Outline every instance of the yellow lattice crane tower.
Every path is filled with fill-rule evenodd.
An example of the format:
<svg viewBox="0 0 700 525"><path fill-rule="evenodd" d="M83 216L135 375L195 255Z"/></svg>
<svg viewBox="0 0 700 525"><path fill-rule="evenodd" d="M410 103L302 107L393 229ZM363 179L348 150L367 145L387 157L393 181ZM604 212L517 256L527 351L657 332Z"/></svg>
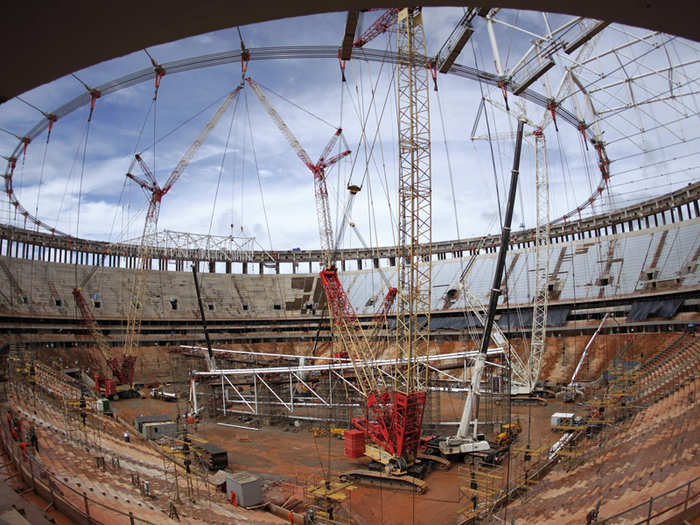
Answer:
<svg viewBox="0 0 700 525"><path fill-rule="evenodd" d="M428 380L427 367L419 368L417 357L429 354L432 255L431 236L431 169L429 95L429 73L425 63L425 40L420 8L389 9L354 44L359 48L377 35L396 25L398 37L397 46L399 56L396 65L399 143L398 225L399 239L396 251L398 268L398 290L396 296L396 353L392 374L376 369L372 362L374 354L338 276L332 249L335 245L332 233L325 169L350 151L328 157L342 130L338 129L315 164L253 80L245 79L289 144L313 175L321 243L324 259L320 278L326 295L334 334L342 343L353 363L359 389L366 398L364 415L351 421L368 438L364 453L385 466L385 474L368 471L354 471L345 475L355 477L391 478L400 475L406 483L424 489L424 483L419 479L404 475L412 472L418 456Z"/></svg>
<svg viewBox="0 0 700 525"><path fill-rule="evenodd" d="M420 9L404 8L397 13L397 99L399 160L397 261L398 269L397 321L396 325L397 349L408 359L405 369L397 368L395 376L395 388L403 388L406 392L426 390L427 367L421 372L417 369L415 357L428 354L430 330L432 251L432 207L430 127L429 100L429 74L426 68L417 64L417 57L425 54L425 37Z"/></svg>

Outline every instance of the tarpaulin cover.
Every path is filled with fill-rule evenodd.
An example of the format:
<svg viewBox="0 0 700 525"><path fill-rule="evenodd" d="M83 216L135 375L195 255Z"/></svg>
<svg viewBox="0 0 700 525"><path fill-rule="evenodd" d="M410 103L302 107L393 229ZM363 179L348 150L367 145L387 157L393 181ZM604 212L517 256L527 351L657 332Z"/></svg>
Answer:
<svg viewBox="0 0 700 525"><path fill-rule="evenodd" d="M565 325L570 311L571 309L568 307L557 307L555 308L548 308L547 321L548 326L558 327Z"/></svg>
<svg viewBox="0 0 700 525"><path fill-rule="evenodd" d="M532 309L525 311L504 312L497 321L499 326L502 330L513 329L530 328L532 324ZM547 326L552 327L557 327L564 326L568 317L570 311L570 307L564 306L559 307L548 308L547 315Z"/></svg>
<svg viewBox="0 0 700 525"><path fill-rule="evenodd" d="M431 316L431 331L440 330L462 330L475 327L481 327L481 324L473 314L458 314L460 315L448 316Z"/></svg>
<svg viewBox="0 0 700 525"><path fill-rule="evenodd" d="M643 321L650 317L657 317L670 318L674 316L683 302L683 299L668 299L664 300L640 301L633 304L627 317L627 321Z"/></svg>
<svg viewBox="0 0 700 525"><path fill-rule="evenodd" d="M462 313L458 314L445 316L431 316L430 321L430 327L431 331L442 330L463 330L475 327L481 327L481 325L476 317L472 314L467 314ZM393 316L387 318L387 328L392 331L396 326L396 318ZM419 326L424 329L425 321L425 316L419 316Z"/></svg>
<svg viewBox="0 0 700 525"><path fill-rule="evenodd" d="M518 329L531 326L532 322L532 310L520 311L506 312L501 314L497 322L497 323L502 330L514 329Z"/></svg>

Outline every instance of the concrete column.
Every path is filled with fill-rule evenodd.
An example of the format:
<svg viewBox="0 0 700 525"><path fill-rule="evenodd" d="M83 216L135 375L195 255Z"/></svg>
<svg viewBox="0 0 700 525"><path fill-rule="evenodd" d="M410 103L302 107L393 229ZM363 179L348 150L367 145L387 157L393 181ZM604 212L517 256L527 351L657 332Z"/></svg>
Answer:
<svg viewBox="0 0 700 525"><path fill-rule="evenodd" d="M232 270L232 266L231 261L226 261L225 264L225 273L227 274L231 274Z"/></svg>
<svg viewBox="0 0 700 525"><path fill-rule="evenodd" d="M260 262L259 265L259 273L262 274L264 273L264 266L262 262Z"/></svg>
<svg viewBox="0 0 700 525"><path fill-rule="evenodd" d="M375 269L379 268L379 260L378 258L374 258L373 261L373 265Z"/></svg>
<svg viewBox="0 0 700 525"><path fill-rule="evenodd" d="M243 262L242 265L242 272L243 274L247 274L248 272L248 264L247 262Z"/></svg>
<svg viewBox="0 0 700 525"><path fill-rule="evenodd" d="M362 259L357 259L357 261L358 269L361 270L363 269L362 264Z"/></svg>
<svg viewBox="0 0 700 525"><path fill-rule="evenodd" d="M309 261L308 264L309 269L309 273L312 273L312 261Z"/></svg>
<svg viewBox="0 0 700 525"><path fill-rule="evenodd" d="M209 273L216 273L216 261L209 261L208 263Z"/></svg>

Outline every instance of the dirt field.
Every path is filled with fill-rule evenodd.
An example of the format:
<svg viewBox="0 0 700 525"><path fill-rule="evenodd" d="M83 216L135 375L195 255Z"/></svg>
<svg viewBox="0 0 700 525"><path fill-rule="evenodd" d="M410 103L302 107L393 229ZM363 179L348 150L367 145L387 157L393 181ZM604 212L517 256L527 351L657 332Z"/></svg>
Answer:
<svg viewBox="0 0 700 525"><path fill-rule="evenodd" d="M609 515L700 474L697 456L698 443L697 424L682 426L688 415L697 422L697 407L694 412L679 398L675 401L639 414L634 425L612 430L606 434L604 448L601 440L584 443L588 455L582 465L572 469L569 463L559 465L522 500L517 500L499 514L518 523L583 523L587 512L604 493L615 494L617 499L609 498L600 509ZM229 468L234 471L243 470L258 474L278 490L281 504L287 491L296 488L298 493L326 478L335 479L343 471L364 466L368 459L350 460L343 455L343 440L328 435L314 437L310 424L295 426L289 423L256 431L217 424L216 420L205 420L198 425L196 433L229 451ZM468 484L463 465L454 464L449 471L434 470L427 475L428 491L423 494L359 486L350 489L341 507L358 525L415 523L428 525L451 524L458 521L458 510L471 505L467 491L459 490ZM522 432L514 446L516 450L500 469L494 469L494 485L509 485L522 476L531 465L517 449L547 450L561 436L550 429L550 415L555 412L572 412L585 416L584 408L551 399L546 406L512 404L511 417L522 425ZM679 335L672 334L602 335L591 348L590 358L581 370L581 380L595 378L629 342L633 348L624 357L629 360L645 360ZM138 381L175 381L185 390L187 370L202 364L160 348L149 348L137 368ZM549 339L541 378L555 382L568 382L588 339L584 337ZM173 403L148 398L116 401L112 406L124 420L130 421L137 415L167 414L174 418L187 409L185 401ZM443 421L454 421L459 418L464 400L463 394L441 394L441 413ZM307 354L310 345L247 345L250 349ZM440 353L456 351L458 343L438 343ZM237 425L252 425L233 416L219 421ZM445 435L455 431L455 426L444 426L440 432ZM667 443L673 443L672 455L663 446ZM636 443L634 447L625 444L625 436ZM317 423L322 430L328 430L325 424ZM514 345L529 343L515 340Z"/></svg>

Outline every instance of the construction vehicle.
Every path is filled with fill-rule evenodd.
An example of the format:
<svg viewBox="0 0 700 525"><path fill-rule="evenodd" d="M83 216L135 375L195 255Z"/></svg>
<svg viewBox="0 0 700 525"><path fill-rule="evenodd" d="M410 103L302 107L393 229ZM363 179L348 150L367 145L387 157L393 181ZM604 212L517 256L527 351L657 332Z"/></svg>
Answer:
<svg viewBox="0 0 700 525"><path fill-rule="evenodd" d="M74 288L72 292L74 300L84 322L94 339L96 346L107 366L111 370L113 378L110 378L99 372L93 377L95 384L95 391L99 396L113 399L117 396L127 398L140 396L133 388L133 379L135 356L125 356L121 362L116 358L112 356L112 349L106 338L100 329L95 318L84 297L80 288Z"/></svg>
<svg viewBox="0 0 700 525"><path fill-rule="evenodd" d="M162 385L155 388L150 389L150 397L156 399L167 401L177 401L178 397L177 392L170 392L166 391Z"/></svg>
<svg viewBox="0 0 700 525"><path fill-rule="evenodd" d="M518 126L513 165L506 211L501 236L500 245L487 312L487 316L479 352L475 358L471 372L471 380L470 387L461 417L459 426L456 434L440 441L439 447L442 454L447 457L490 451L491 446L482 433L478 434L478 411L477 404L482 376L486 362L486 357L492 329L495 319L496 310L501 291L501 284L510 236L510 231L516 194L523 134L524 122L519 120Z"/></svg>
<svg viewBox="0 0 700 525"><path fill-rule="evenodd" d="M200 458L202 465L211 471L215 471L225 469L228 465L228 455L227 451L202 438L196 437L190 437L189 442L191 447Z"/></svg>
<svg viewBox="0 0 700 525"><path fill-rule="evenodd" d="M495 447L500 449L504 447L509 447L518 437L522 431L522 427L518 419L515 423L502 425L500 433L495 437L494 442Z"/></svg>
<svg viewBox="0 0 700 525"><path fill-rule="evenodd" d="M396 346L398 355L391 374L368 364L374 355L353 307L339 279L333 256L334 244L325 174L325 169L350 152L346 151L327 159L341 132L339 128L315 164L251 78L246 79L268 113L294 150L313 175L321 245L324 256L324 263L320 278L327 300L333 334L351 358L359 392L366 398L363 417L353 418L352 425L366 437L364 453L373 460L376 470L360 469L342 473L341 480L400 485L424 491L427 485L420 478L426 467L418 457L427 387L428 367L420 369L416 357L428 354L432 257L431 189L428 72L417 60L419 49L424 52L425 46L421 11L418 7L389 11L383 18L397 25L397 52L406 58L397 63L397 74L399 141L399 207L397 259L398 267L398 282L396 298ZM364 37L362 45L370 40Z"/></svg>
<svg viewBox="0 0 700 525"><path fill-rule="evenodd" d="M126 176L138 184L147 194L149 200L143 232L137 254L131 286L131 299L128 303L127 312L127 324L125 332L124 348L121 368L124 374L132 378L136 359L133 354L135 349L140 331L143 301L145 292L145 275L152 263L150 241L156 234L161 201L181 176L208 136L236 98L243 87L242 83L227 95L222 103L184 154L162 187L158 183L155 177L139 153L135 154ZM143 173L144 177L137 176L132 171L137 162Z"/></svg>

